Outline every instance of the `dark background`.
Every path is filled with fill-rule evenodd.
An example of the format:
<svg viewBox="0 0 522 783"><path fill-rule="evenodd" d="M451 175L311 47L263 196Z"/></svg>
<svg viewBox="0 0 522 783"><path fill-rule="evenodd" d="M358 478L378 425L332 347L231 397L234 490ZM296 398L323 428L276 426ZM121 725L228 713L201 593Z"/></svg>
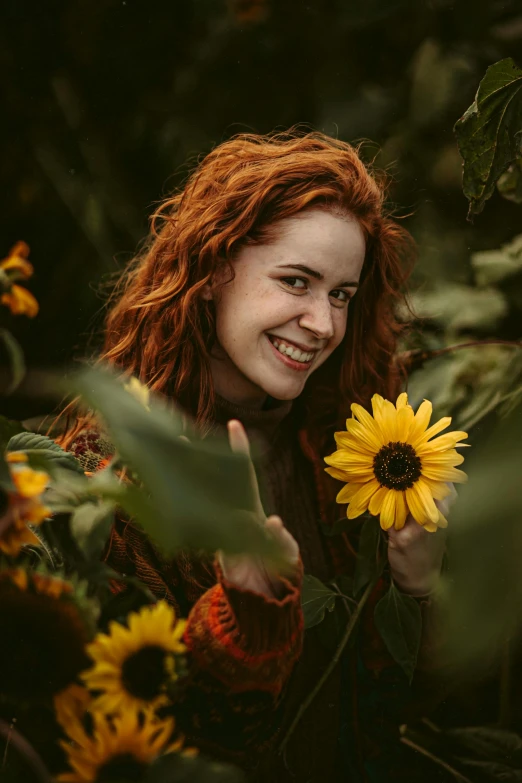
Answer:
<svg viewBox="0 0 522 783"><path fill-rule="evenodd" d="M21 238L30 245L35 274L28 285L41 304L38 318L13 317L2 307L0 322L16 335L32 368L60 367L96 347L107 279L132 256L147 231L147 221L155 203L182 181L189 164L223 140L240 131L266 132L302 122L348 141L369 140L365 154L394 175L391 197L420 244L420 261L415 281L425 286L435 279L470 282L470 252L496 247L520 231L522 208L495 195L473 227L466 221L467 203L461 191L461 163L452 129L471 101L488 64L510 55L522 66L522 5L519 0L426 1L416 0L195 0L2 0L0 7L1 163L0 258ZM42 403L19 392L0 401L3 412L16 418L42 413ZM513 337L513 312L503 320L496 336Z"/></svg>

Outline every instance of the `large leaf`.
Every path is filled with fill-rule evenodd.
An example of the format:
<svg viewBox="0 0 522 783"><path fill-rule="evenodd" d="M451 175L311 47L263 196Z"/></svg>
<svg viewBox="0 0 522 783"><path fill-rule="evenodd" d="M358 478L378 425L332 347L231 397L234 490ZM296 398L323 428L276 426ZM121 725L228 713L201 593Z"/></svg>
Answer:
<svg viewBox="0 0 522 783"><path fill-rule="evenodd" d="M411 682L415 669L422 631L422 618L420 608L415 599L400 592L392 583L388 591L376 605L374 614L376 626L387 648L394 659L401 667Z"/></svg>
<svg viewBox="0 0 522 783"><path fill-rule="evenodd" d="M479 214L492 194L498 179L521 154L522 110L522 70L517 67L511 58L506 58L489 67L480 84L473 103L454 127L460 152L464 161L463 176L463 190L470 203L468 217Z"/></svg>
<svg viewBox="0 0 522 783"><path fill-rule="evenodd" d="M200 440L192 436L190 443L180 439L183 429L180 415L167 409L152 398L149 411L125 390L120 380L108 370L92 369L79 373L73 384L88 405L101 414L116 450L124 463L130 466L143 485L144 492L136 491L122 500L122 506L130 499L134 514L145 530L167 554L184 547L210 550L221 549L230 553L253 552L277 559L279 550L255 519L253 495L249 474L249 462L245 456L231 452L228 443L218 438Z"/></svg>
<svg viewBox="0 0 522 783"><path fill-rule="evenodd" d="M449 532L450 577L444 581L440 599L444 604L441 612L446 624L447 648L451 662L464 666L468 671L474 664L479 667L491 660L505 640L520 629L522 616L522 580L519 554L522 549L522 496L520 478L520 444L522 440L522 411L519 405L509 416L500 420L487 439L478 444L468 458L468 482L459 488L459 498L451 513Z"/></svg>
<svg viewBox="0 0 522 783"><path fill-rule="evenodd" d="M371 581L375 580L382 572L385 562L381 552L381 529L377 517L371 517L365 521L361 531L354 575L353 592L356 598Z"/></svg>
<svg viewBox="0 0 522 783"><path fill-rule="evenodd" d="M303 612L305 629L308 629L322 622L325 616L326 611L331 612L334 607L336 598L338 594L323 584L320 580L313 576L308 574L304 576L301 597L301 603Z"/></svg>
<svg viewBox="0 0 522 783"><path fill-rule="evenodd" d="M46 469L52 473L58 468L64 468L83 474L81 467L76 459L72 455L63 449L49 437L30 432L20 432L9 440L7 447L7 451L22 451L26 453L29 459L29 463L34 467Z"/></svg>

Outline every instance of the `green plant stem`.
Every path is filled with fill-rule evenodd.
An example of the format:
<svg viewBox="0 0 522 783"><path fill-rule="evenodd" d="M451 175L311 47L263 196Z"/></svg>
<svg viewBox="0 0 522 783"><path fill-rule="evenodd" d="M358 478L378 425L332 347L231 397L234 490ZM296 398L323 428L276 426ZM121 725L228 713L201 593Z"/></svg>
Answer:
<svg viewBox="0 0 522 783"><path fill-rule="evenodd" d="M51 777L42 760L39 755L25 737L11 725L0 719L0 737L5 738L6 745L2 764L2 768L5 767L9 745L13 746L21 757L25 760L34 773L38 783L52 783Z"/></svg>
<svg viewBox="0 0 522 783"><path fill-rule="evenodd" d="M407 737L403 736L400 740L401 743L409 747L427 758L431 761L444 769L454 777L460 783L474 783L472 781L439 757L433 754L424 747L416 743Z"/></svg>
<svg viewBox="0 0 522 783"><path fill-rule="evenodd" d="M356 608L351 616L342 638L337 647L331 661L316 685L300 706L288 730L279 747L279 753L283 753L290 738L305 712L313 701L332 672L339 661L355 627L369 596L375 587L376 581L372 581L366 588L358 603Z"/></svg>

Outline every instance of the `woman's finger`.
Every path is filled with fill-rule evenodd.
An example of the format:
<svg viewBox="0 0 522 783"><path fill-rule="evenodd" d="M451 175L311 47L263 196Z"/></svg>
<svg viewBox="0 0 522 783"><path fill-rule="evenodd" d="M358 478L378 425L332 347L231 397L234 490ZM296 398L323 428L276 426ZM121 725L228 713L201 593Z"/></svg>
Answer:
<svg viewBox="0 0 522 783"><path fill-rule="evenodd" d="M233 419L228 421L227 427L230 445L233 452L243 454L248 457L249 463L249 471L252 489L254 494L254 507L257 513L264 522L266 515L262 505L256 473L250 454L250 446L247 434L241 422Z"/></svg>

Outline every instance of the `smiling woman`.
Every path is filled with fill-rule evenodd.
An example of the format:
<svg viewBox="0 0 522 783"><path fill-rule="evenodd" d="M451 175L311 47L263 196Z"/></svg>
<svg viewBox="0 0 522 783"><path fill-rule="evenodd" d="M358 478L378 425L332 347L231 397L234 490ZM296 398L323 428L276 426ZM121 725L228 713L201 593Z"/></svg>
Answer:
<svg viewBox="0 0 522 783"><path fill-rule="evenodd" d="M268 395L278 400L294 400L300 395L309 376L323 364L343 340L346 330L349 299L357 287L365 256L365 238L360 225L348 212L343 215L316 208L306 210L295 217L283 220L274 226L275 235L269 243L247 245L240 249L233 262L234 279L223 283L223 273L215 288L209 284L204 289L203 298L215 300L216 336L210 359L215 389L222 397L238 404L262 407ZM307 277L284 277L282 273L298 269Z"/></svg>
<svg viewBox="0 0 522 783"><path fill-rule="evenodd" d="M337 520L337 482L325 473L322 457L331 452L335 431L342 428L352 402L368 407L373 393L395 399L401 378L393 359L399 327L393 306L402 299L413 256L413 243L406 231L386 214L384 181L364 165L356 148L322 134L289 132L267 136L241 135L218 146L197 167L181 191L165 201L154 216L149 244L123 275L108 312L104 353L101 357L179 405L192 418L204 438L221 429L228 432L231 448L249 454L249 441L255 442L256 458L251 473L259 520L280 542L287 559L286 569L276 572L260 558L219 554L212 563L184 555L167 563L133 523L117 521L105 557L114 569L142 580L156 596L173 604L177 614L188 615L184 637L191 674L174 715L190 744L244 766L253 782L360 780L389 768L398 749L401 695L408 696L408 685L373 628L371 613L364 619L361 649L349 652L333 673L287 745L284 764L275 747L332 655L312 629L304 639L300 595L303 570L323 580L354 570L355 554L346 537L323 538L318 523ZM403 589L417 596L427 592L440 566L441 543L409 520L393 541ZM80 418L62 441L90 469L110 456L110 444L98 435L93 418Z"/></svg>

